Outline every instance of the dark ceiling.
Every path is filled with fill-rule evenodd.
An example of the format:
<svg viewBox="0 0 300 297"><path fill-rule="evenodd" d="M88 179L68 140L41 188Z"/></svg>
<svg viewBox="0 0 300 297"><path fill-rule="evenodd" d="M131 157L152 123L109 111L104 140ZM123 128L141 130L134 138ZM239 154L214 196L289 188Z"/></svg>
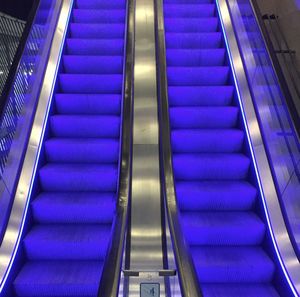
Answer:
<svg viewBox="0 0 300 297"><path fill-rule="evenodd" d="M32 6L34 0L0 0L0 11L4 13L8 14L16 18L18 18L26 21Z"/></svg>

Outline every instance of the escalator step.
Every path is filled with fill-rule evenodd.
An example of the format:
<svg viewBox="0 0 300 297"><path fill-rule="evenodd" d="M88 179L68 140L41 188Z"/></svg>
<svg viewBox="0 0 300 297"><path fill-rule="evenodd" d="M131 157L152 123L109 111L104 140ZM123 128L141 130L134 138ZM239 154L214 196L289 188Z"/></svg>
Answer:
<svg viewBox="0 0 300 297"><path fill-rule="evenodd" d="M237 124L239 113L238 107L229 106L227 107L174 107L170 108L170 114L171 128L178 129L194 129L198 128L209 129L223 128L225 129L234 128Z"/></svg>
<svg viewBox="0 0 300 297"><path fill-rule="evenodd" d="M163 2L167 4L170 3L175 4L173 3L180 4L184 4L184 5L188 4L192 4L196 3L197 4L202 3L200 4L205 3L211 3L214 1L212 0L166 0Z"/></svg>
<svg viewBox="0 0 300 297"><path fill-rule="evenodd" d="M192 50L182 49L169 49L167 52L167 65L170 67L174 66L177 67L190 67L211 66L223 66L225 58L225 49L196 49Z"/></svg>
<svg viewBox="0 0 300 297"><path fill-rule="evenodd" d="M225 66L218 67L168 67L167 74L168 80L168 84L171 86L211 86L226 85L228 81L229 75L229 67Z"/></svg>
<svg viewBox="0 0 300 297"><path fill-rule="evenodd" d="M115 1L107 0L76 0L76 7L80 9L124 9L126 6L126 1L122 0L113 0Z"/></svg>
<svg viewBox="0 0 300 297"><path fill-rule="evenodd" d="M198 245L196 246L203 245L225 246L230 245L237 246L258 245L262 243L265 233L265 225L255 214L248 212L219 212L221 211L213 212L196 212L192 211L190 212L182 212L181 216L182 224L186 239L191 246ZM247 228L247 237L244 233Z"/></svg>
<svg viewBox="0 0 300 297"><path fill-rule="evenodd" d="M71 55L110 55L108 56L115 55L123 55L124 43L123 39L82 39L68 38L66 41L66 52Z"/></svg>
<svg viewBox="0 0 300 297"><path fill-rule="evenodd" d="M107 38L113 39L114 38L123 38L124 36L124 28L123 24L111 24L108 26L105 24L85 24L71 23L70 26L70 36L73 38L88 38L92 39L92 38L96 39Z"/></svg>
<svg viewBox="0 0 300 297"><path fill-rule="evenodd" d="M172 17L172 18L179 17L179 18L184 17L196 18L214 16L215 10L215 5L213 4L199 4L195 3L182 5L170 4L165 3L167 4L163 5L165 6L164 13L165 18Z"/></svg>
<svg viewBox="0 0 300 297"><path fill-rule="evenodd" d="M118 94L71 94L55 94L55 101L56 109L59 114L80 115L120 115L121 111L121 102L122 96Z"/></svg>
<svg viewBox="0 0 300 297"><path fill-rule="evenodd" d="M180 222L185 240L198 276L199 285L204 297L280 297L272 283L278 280L274 278L275 264L267 254L266 236L267 226L258 209L260 194L252 168L252 159L248 146L248 141L236 92L229 58L215 0L164 0L163 12L164 16L168 93L170 134L172 151L172 160L175 188L180 217ZM246 27L248 36L251 41L257 33L251 29L256 25L252 16ZM258 44L253 59L260 59L262 45ZM256 73L254 68L252 75L261 78L267 74ZM262 87L260 97L264 100L268 100Z"/></svg>
<svg viewBox="0 0 300 297"><path fill-rule="evenodd" d="M74 9L73 11L73 15L72 22L77 23L90 23L88 24L95 23L99 23L97 24L104 23L123 23L125 22L125 18L126 12L122 9L115 10L107 9L98 10L92 9Z"/></svg>
<svg viewBox="0 0 300 297"><path fill-rule="evenodd" d="M171 133L171 142L174 154L175 153L232 153L239 152L242 148L244 141L244 132L240 130L234 129L223 129L217 130L216 128L212 134L211 130L198 129L186 130L173 130Z"/></svg>
<svg viewBox="0 0 300 297"><path fill-rule="evenodd" d="M117 163L119 155L119 143L118 139L101 139L93 138L95 139L84 138L82 139L78 138L74 139L68 138L63 139L61 138L53 138L47 140L45 144L45 152L47 161L53 163Z"/></svg>
<svg viewBox="0 0 300 297"><path fill-rule="evenodd" d="M214 32L217 30L218 26L218 19L213 17L208 18L166 18L165 21L165 31L168 33L172 32L179 33L179 32L183 33L208 32Z"/></svg>
<svg viewBox="0 0 300 297"><path fill-rule="evenodd" d="M102 115L95 115L91 116L83 115L55 115L50 117L50 126L52 135L56 137L67 138L72 138L76 137L81 138L86 138L99 137L112 138L119 137L120 129L120 119L118 116Z"/></svg>
<svg viewBox="0 0 300 297"><path fill-rule="evenodd" d="M194 182L178 181L176 184L176 190L178 202L181 210L186 211L201 211L210 210L219 211L230 210L234 211L249 210L253 208L257 197L257 190L249 183L241 181L210 181ZM241 199L237 199L237 197L241 197Z"/></svg>
<svg viewBox="0 0 300 297"><path fill-rule="evenodd" d="M166 33L166 44L167 48L196 49L201 48L203 49L218 48L221 46L222 42L222 36L220 32L213 32L209 33Z"/></svg>
<svg viewBox="0 0 300 297"><path fill-rule="evenodd" d="M196 269L198 276L202 283L215 283L219 284L222 283L227 284L232 283L251 284L256 283L271 282L274 274L275 268L273 263L263 250L257 247L245 247L240 246L236 247L191 247L193 257L196 264Z"/></svg>
<svg viewBox="0 0 300 297"><path fill-rule="evenodd" d="M34 221L40 223L46 224L55 223L55 224L62 223L70 224L73 223L99 223L107 224L112 222L116 205L116 198L114 193L90 192L76 192L78 193L70 192L44 192L37 196L32 202L31 207Z"/></svg>
<svg viewBox="0 0 300 297"><path fill-rule="evenodd" d="M170 106L225 106L231 104L234 92L234 88L231 86L201 86L183 87L171 86L168 88L169 102Z"/></svg>
<svg viewBox="0 0 300 297"><path fill-rule="evenodd" d="M104 191L109 192L116 191L117 183L118 170L117 166L112 165L78 164L48 164L39 170L39 175L41 187L44 191L57 192L96 191Z"/></svg>
<svg viewBox="0 0 300 297"><path fill-rule="evenodd" d="M62 92L66 93L87 94L105 94L103 93L110 94L121 94L122 90L122 82L123 76L118 74L110 74L112 75L107 74L103 75L97 74L59 74L59 84Z"/></svg>
<svg viewBox="0 0 300 297"><path fill-rule="evenodd" d="M17 296L31 297L52 296L91 296L96 296L99 288L99 280L101 277L103 262L101 261L61 261L63 260L55 261L44 260L42 261L30 261L25 264L20 272L14 282L14 286Z"/></svg>
<svg viewBox="0 0 300 297"><path fill-rule="evenodd" d="M111 231L110 225L96 224L86 224L82 225L70 224L66 225L53 224L49 225L35 225L26 236L24 240L24 246L27 258L30 260L103 260L105 257Z"/></svg>
<svg viewBox="0 0 300 297"><path fill-rule="evenodd" d="M63 56L63 64L65 72L71 74L123 74L123 56L83 56L85 57L79 56L69 56Z"/></svg>
<svg viewBox="0 0 300 297"><path fill-rule="evenodd" d="M239 296L248 297L255 297L259 296L270 297L279 297L278 293L275 290L272 286L263 284L255 284L255 286L251 285L243 284L205 284L201 287L204 297L216 297L214 296L222 297L241 297Z"/></svg>
<svg viewBox="0 0 300 297"><path fill-rule="evenodd" d="M249 170L250 164L249 158L242 154L175 154L174 153L173 158L174 175L177 180L185 180L189 181L196 180L242 180L247 178Z"/></svg>
<svg viewBox="0 0 300 297"><path fill-rule="evenodd" d="M47 130L43 144L43 148L36 175L33 194L30 201L30 218L22 244L22 258L13 285L12 294L21 297L66 297L98 296L103 266L108 254L117 210L120 147L124 67L124 44L127 2L123 0L75 0L70 19L64 50L59 64L57 79L47 123Z"/></svg>

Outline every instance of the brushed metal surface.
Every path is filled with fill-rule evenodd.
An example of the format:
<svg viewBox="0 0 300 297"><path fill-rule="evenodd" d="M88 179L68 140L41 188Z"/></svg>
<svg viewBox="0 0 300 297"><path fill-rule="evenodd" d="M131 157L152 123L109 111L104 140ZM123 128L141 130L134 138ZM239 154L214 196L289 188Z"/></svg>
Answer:
<svg viewBox="0 0 300 297"><path fill-rule="evenodd" d="M157 271L163 270L162 238L161 205L160 169L159 162L159 132L157 108L156 54L155 33L154 0L136 0L135 19L135 53L134 76L134 98L133 121L133 140L132 173L131 216L130 245L130 261L129 270L144 271L146 273L140 273L138 277L129 277L129 289L128 296L139 296L139 284L144 281L159 282L161 287L161 296L164 296L164 278L158 276Z"/></svg>
<svg viewBox="0 0 300 297"><path fill-rule="evenodd" d="M300 292L300 265L289 237L280 206L265 149L257 117L256 115L243 64L231 20L226 0L216 1L220 15L225 38L226 38L230 52L230 58L235 78L237 89L239 93L240 102L243 114L243 118L245 123L247 135L250 141L250 147L254 164L257 174L266 217L270 233L278 259L289 284L295 296L299 296Z"/></svg>
<svg viewBox="0 0 300 297"><path fill-rule="evenodd" d="M56 28L52 28L56 31L52 41L49 45L51 48L46 70L41 88L38 104L26 152L25 157L16 191L11 213L0 249L0 292L1 292L13 263L21 238L29 202L34 176L43 138L46 121L52 97L53 89L66 33L71 10L73 4L73 0L64 0L62 4Z"/></svg>

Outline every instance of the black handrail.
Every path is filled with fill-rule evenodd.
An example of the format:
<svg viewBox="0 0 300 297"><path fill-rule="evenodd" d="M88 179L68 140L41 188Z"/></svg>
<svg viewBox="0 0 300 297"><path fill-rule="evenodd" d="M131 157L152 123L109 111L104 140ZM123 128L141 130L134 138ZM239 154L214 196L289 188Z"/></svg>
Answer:
<svg viewBox="0 0 300 297"><path fill-rule="evenodd" d="M11 85L14 80L25 48L27 39L31 31L32 25L34 21L37 10L39 6L40 0L34 0L34 2L27 21L24 29L17 49L11 66L3 89L2 92L0 100L0 117L1 119L2 115L8 97L10 92Z"/></svg>
<svg viewBox="0 0 300 297"><path fill-rule="evenodd" d="M123 90L123 107L122 116L123 114L122 131L121 158L120 165L119 188L117 206L117 212L112 231L113 236L105 262L99 288L98 295L100 297L117 297L118 295L123 253L125 242L125 236L128 224L129 200L131 189L131 171L132 149L132 128L133 88L132 80L133 82L134 38L134 0L129 0L127 3L127 27L125 41L125 61L124 66L125 76Z"/></svg>
<svg viewBox="0 0 300 297"><path fill-rule="evenodd" d="M294 123L295 128L299 137L300 137L300 119L290 91L279 62L276 53L269 35L265 24L259 7L256 0L250 0L253 9L254 15L257 21L263 37L266 47L268 54L270 58L278 80L280 88L282 91L284 96L291 115Z"/></svg>
<svg viewBox="0 0 300 297"><path fill-rule="evenodd" d="M157 55L158 96L160 136L160 150L161 150L163 174L162 175L163 179L161 182L167 210L167 213L172 240L176 263L179 274L179 279L181 290L182 297L201 297L202 294L197 277L196 271L191 256L188 252L188 246L185 242L181 227L175 190L174 183L170 134L169 108L168 101L168 90L166 68L166 54L165 37L163 11L163 7L162 0L155 0L156 12L156 33Z"/></svg>

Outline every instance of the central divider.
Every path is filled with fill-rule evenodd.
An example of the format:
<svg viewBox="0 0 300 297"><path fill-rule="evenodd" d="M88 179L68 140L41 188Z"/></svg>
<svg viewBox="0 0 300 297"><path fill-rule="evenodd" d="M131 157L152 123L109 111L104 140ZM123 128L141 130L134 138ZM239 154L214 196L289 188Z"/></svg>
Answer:
<svg viewBox="0 0 300 297"><path fill-rule="evenodd" d="M126 267L127 273L130 277L128 291L128 296L140 296L140 284L146 281L152 280L156 284L155 291L160 286L161 296L164 296L164 278L159 276L159 271L163 270L162 231L162 226L161 209L162 205L160 179L159 152L159 132L157 106L156 56L155 31L154 20L154 2L151 0L137 0L135 12L135 53L134 76L133 144L132 167L131 225L128 243L130 244L130 254L129 267Z"/></svg>

